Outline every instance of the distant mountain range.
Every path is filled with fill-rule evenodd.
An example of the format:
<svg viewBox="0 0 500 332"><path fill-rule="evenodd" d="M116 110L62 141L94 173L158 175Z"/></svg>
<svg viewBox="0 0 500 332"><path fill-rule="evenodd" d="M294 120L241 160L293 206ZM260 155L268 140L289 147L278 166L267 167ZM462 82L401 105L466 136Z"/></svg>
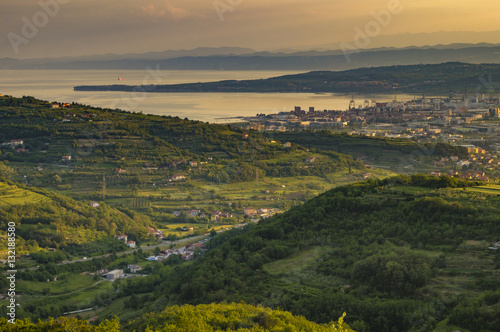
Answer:
<svg viewBox="0 0 500 332"><path fill-rule="evenodd" d="M271 52L257 52L248 48L225 47L219 48L198 48L191 50L173 50L140 54L130 54L120 55L112 54L77 57L45 58L23 59L4 58L0 59L0 69L32 69L115 70L141 70L150 67L159 67L163 70L341 70L381 66L421 64L436 64L453 61L477 64L482 63L500 63L500 44L456 44L416 47L394 48L380 48L368 50L356 50L347 54L340 50L279 51Z"/></svg>

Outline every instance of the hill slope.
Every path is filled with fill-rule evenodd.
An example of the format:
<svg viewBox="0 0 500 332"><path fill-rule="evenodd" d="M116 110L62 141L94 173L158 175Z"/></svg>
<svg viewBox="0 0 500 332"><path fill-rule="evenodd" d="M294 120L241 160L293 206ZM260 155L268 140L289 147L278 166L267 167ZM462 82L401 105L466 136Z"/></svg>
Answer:
<svg viewBox="0 0 500 332"><path fill-rule="evenodd" d="M5 318L0 319L0 326L3 331L49 331L66 331L70 330L103 332L108 331L116 332L123 331L135 331L210 332L214 331L239 332L251 331L256 332L280 331L329 332L348 332L353 330L344 322L342 317L336 322L322 325L311 322L300 316L294 316L288 312L242 304L217 304L193 306L186 305L180 307L176 306L167 308L161 312L144 315L139 319L122 327L117 320L107 321L96 326L89 325L87 321L71 319L50 320L46 322L31 323L24 321L18 321L14 324L9 324Z"/></svg>
<svg viewBox="0 0 500 332"><path fill-rule="evenodd" d="M205 215L204 222L216 211L221 211L240 219L244 219L243 206L283 210L300 200L304 201L334 186L333 180L325 181L326 177L342 174L342 181L353 182L362 177L364 165L350 156L332 152L312 152L297 144L287 147L258 133L247 133L227 126L210 124L176 117L147 115L75 104L59 105L29 97L0 97L0 161L8 162L11 170L7 177L14 181L59 192L75 199L96 200L118 207L128 207L150 216L156 223L174 219L174 212L198 210L197 215Z"/></svg>
<svg viewBox="0 0 500 332"><path fill-rule="evenodd" d="M146 228L150 222L147 218L135 214L127 215L102 203L98 208L92 208L89 202L80 202L64 196L38 188L31 187L0 180L0 234L2 238L6 237L7 223L14 223L16 227L16 247L17 255L29 252L34 252L42 248L68 249L73 246L89 242L99 242L105 238L113 235L117 232L122 232L146 236L147 232ZM0 246L0 255L7 256L7 240L2 240ZM95 250L107 252L113 248L102 244L103 248L95 248ZM87 256L94 251L88 247ZM118 245L118 241L113 241Z"/></svg>
<svg viewBox="0 0 500 332"><path fill-rule="evenodd" d="M250 226L243 232L216 236L212 241L213 246L223 242L190 266L173 270L169 268L158 272L163 278L149 279L149 287L136 292L136 282L127 282L122 290L122 296L152 292L158 298L152 308L161 303L206 303L222 301L244 301L292 311L316 322L325 323L345 311L349 313L347 320L353 329L376 331L431 330L440 322L445 325L471 328L471 323L460 318L465 311L476 312L480 318L473 324L480 324L485 331L494 331L499 316L498 291L484 303L484 297L500 286L497 279L500 257L486 248L500 237L499 198L465 191L458 187L468 187L471 183L443 177L437 178L415 175L410 178L400 177L389 180L365 182L334 189L284 214L261 221L258 225ZM150 304L144 303L140 308L147 311Z"/></svg>

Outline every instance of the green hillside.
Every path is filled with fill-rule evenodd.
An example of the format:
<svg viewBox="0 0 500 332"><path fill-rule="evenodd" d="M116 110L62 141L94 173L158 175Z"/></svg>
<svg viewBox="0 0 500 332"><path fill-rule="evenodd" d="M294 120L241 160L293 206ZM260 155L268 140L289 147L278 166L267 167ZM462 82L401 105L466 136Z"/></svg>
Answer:
<svg viewBox="0 0 500 332"><path fill-rule="evenodd" d="M419 173L428 173L438 168L432 163L439 160L444 157L457 156L460 158L466 158L468 154L466 148L459 146L455 146L445 143L421 143L406 139L362 136L332 133L327 131L321 132L274 133L273 137L280 140L293 142L310 148L314 148L320 151L334 151L338 153L348 154L368 165L375 165L389 169L399 174L404 173L410 174ZM449 170L449 165L447 169L444 166L442 171Z"/></svg>
<svg viewBox="0 0 500 332"><path fill-rule="evenodd" d="M308 321L304 317L298 316L294 316L289 312L260 307L256 307L242 303L238 304L216 304L192 306L188 305L170 307L159 313L146 314L136 321L132 322L126 326L126 330L143 331L149 325L153 330L170 331L243 331L318 331L330 332L352 331L347 324L343 322L343 317L337 321L326 324L318 324Z"/></svg>
<svg viewBox="0 0 500 332"><path fill-rule="evenodd" d="M5 96L0 98L0 163L0 174L7 179L33 187L43 188L78 200L99 201L116 208L127 208L152 219L155 227L165 229L168 225L190 222L210 226L210 215L219 210L230 216L223 223L232 224L245 220L244 207L281 211L286 210L336 186L361 180L365 171L364 165L350 156L334 152L312 152L298 144L288 148L277 142L257 133L248 133L225 126L167 116L157 116L91 107L86 105L50 103L30 97L17 98ZM394 173L382 170L373 170L372 177L383 178ZM197 210L203 217L179 215L175 212ZM6 200L16 200L5 195Z"/></svg>
<svg viewBox="0 0 500 332"><path fill-rule="evenodd" d="M147 297L150 302L142 302L139 307L146 312L160 304L205 303L225 301L240 301L288 310L318 323L326 323L345 312L349 313L346 319L354 330L367 331L449 330L455 327L472 330L494 331L499 324L500 310L499 275L500 255L487 247L500 239L499 197L464 191L474 183L444 177L438 178L416 175L377 181L370 181L337 188L283 214L260 222L241 231L216 236L212 241L217 247L189 266L174 270L166 268L157 272L162 278L149 280L149 286L138 291L136 282L123 282L121 290L123 296Z"/></svg>
<svg viewBox="0 0 500 332"><path fill-rule="evenodd" d="M89 202L80 202L59 194L42 189L0 180L0 235L3 239L0 243L0 255L3 257L7 255L7 244L6 237L7 223L14 223L16 227L16 247L17 255L37 251L44 248L62 249L75 253L79 252L76 247L86 243L86 255L99 252L106 253L113 249L125 248L117 241L106 241L107 238L114 235L118 232L133 234L137 237L147 237L147 227L150 223L147 217L131 213L129 215L101 203L98 208L93 208ZM65 259L64 254L59 260Z"/></svg>
<svg viewBox="0 0 500 332"><path fill-rule="evenodd" d="M500 238L500 198L495 187L454 178L419 175L386 178L393 173L371 168L369 181L349 184L367 177L364 164L343 152L356 154L365 150L387 155L404 154L413 149L432 149L438 155L461 154L448 145L425 145L396 140L355 139L341 135L298 137L290 148L257 133L245 133L226 126L71 104L53 108L50 103L30 98L0 97L0 236L4 237L0 251L5 255L5 228L10 221L16 224L16 256L31 252L31 259L17 257L16 268L34 267L18 273L19 317L34 319L73 315L69 312L85 310L77 315L86 319L98 317L98 322L118 316L124 329L145 330L144 321L161 330L175 330L180 321L205 328L292 331L310 329L293 327L294 323L322 331L330 327L295 319L282 312L235 305L180 307L175 306L235 302L288 311L318 324L330 324L347 311L346 322L356 331L495 331L500 315L499 251L492 247ZM227 228L241 222L248 225L219 233L212 232L205 245L208 251L197 250L193 260L185 261L177 254L161 262L145 261L148 256L160 252L159 247L140 250L128 255L111 254L127 248L112 236L123 232L139 244L159 242L153 237L148 241L147 225L163 230L170 240ZM139 264L141 273L111 282L101 279L99 270L128 269L130 264ZM67 264L55 264L69 258L105 255L109 256ZM274 216L243 215L245 210L274 210ZM161 245L179 248L186 244L175 242ZM215 211L226 216L218 220L212 217ZM0 288L8 285L6 278L0 278ZM184 233L181 228L194 225L193 230Z"/></svg>
<svg viewBox="0 0 500 332"><path fill-rule="evenodd" d="M232 304L217 304L193 306L188 305L169 307L161 312L144 315L136 321L120 326L119 320L110 320L95 326L89 325L87 321L72 319L50 320L46 322L31 323L24 321L18 321L14 324L9 324L5 318L0 319L0 326L2 330L11 332L22 331L77 331L100 332L136 331L165 332L169 331L176 332L207 332L220 331L233 332L240 331L265 332L269 331L280 332L294 331L313 332L344 332L353 331L343 320L343 316L334 322L327 324L318 324L311 322L300 316L295 316L288 312L243 304Z"/></svg>
<svg viewBox="0 0 500 332"><path fill-rule="evenodd" d="M39 204L49 201L46 197L35 192L23 189L15 185L10 185L4 182L0 182L0 207L4 208L3 207L19 205L24 205L32 203Z"/></svg>

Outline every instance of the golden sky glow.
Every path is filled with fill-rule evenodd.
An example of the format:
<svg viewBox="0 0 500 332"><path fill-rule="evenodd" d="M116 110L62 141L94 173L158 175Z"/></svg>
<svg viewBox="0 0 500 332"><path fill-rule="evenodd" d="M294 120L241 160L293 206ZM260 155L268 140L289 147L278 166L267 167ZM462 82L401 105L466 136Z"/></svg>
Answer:
<svg viewBox="0 0 500 332"><path fill-rule="evenodd" d="M139 53L172 49L189 49L199 47L239 46L261 50L322 48L327 49L339 49L340 42L353 43L358 31L366 32L366 27L378 23L373 13L387 13L392 8L398 8L397 13L390 13L389 23L372 31L368 47L448 44L460 42L469 43L489 42L500 43L499 23L500 2L491 0L474 1L466 0L318 0L311 1L299 0L76 0L41 0L53 10L47 16L47 22L43 22L43 10L38 1L22 1L0 0L0 57L12 57L23 58L62 55L76 55L118 53ZM39 23L38 31L27 37L22 33L27 21L33 23L36 15ZM18 53L14 52L12 45L13 36L20 36L24 41L18 43Z"/></svg>

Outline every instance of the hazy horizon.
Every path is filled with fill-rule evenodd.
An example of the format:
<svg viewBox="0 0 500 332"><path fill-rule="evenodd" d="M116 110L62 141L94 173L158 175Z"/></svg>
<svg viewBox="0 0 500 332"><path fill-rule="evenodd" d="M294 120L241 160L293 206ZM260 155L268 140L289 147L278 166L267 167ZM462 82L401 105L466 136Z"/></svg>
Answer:
<svg viewBox="0 0 500 332"><path fill-rule="evenodd" d="M343 45L358 48L401 47L461 43L500 43L500 34L496 25L496 13L500 8L500 3L489 0L479 6L468 1L436 1L422 0L417 3L410 0L358 0L347 3L336 0L320 0L310 3L294 0L277 0L271 3L260 0L248 1L236 0L195 1L187 2L176 0L167 1L157 0L108 0L104 1L88 0L48 0L15 2L0 0L3 4L0 16L0 58L7 57L22 59L29 58L158 52L166 50L194 49L200 47L236 47L249 48L259 51L325 49L342 49Z"/></svg>

